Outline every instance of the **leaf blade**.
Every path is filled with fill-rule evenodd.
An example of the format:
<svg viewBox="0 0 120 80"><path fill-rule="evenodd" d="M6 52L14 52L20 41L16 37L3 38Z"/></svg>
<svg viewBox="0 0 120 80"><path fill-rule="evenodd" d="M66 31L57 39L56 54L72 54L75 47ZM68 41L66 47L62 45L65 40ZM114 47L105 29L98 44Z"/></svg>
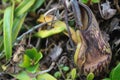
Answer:
<svg viewBox="0 0 120 80"><path fill-rule="evenodd" d="M110 76L111 80L120 80L120 62L112 71L110 74Z"/></svg>
<svg viewBox="0 0 120 80"><path fill-rule="evenodd" d="M45 1L46 0L36 0L34 5L32 6L31 11L33 11L33 12L42 5Z"/></svg>
<svg viewBox="0 0 120 80"><path fill-rule="evenodd" d="M16 38L21 28L23 23L26 16L26 14L21 15L20 17L16 17L14 20L12 31L12 40L14 41Z"/></svg>
<svg viewBox="0 0 120 80"><path fill-rule="evenodd" d="M7 7L9 8L6 8L4 15L3 24L3 28L4 42L4 48L7 61L8 60L11 58L12 52L12 38L11 33L13 22L13 16L12 9L13 11L12 7Z"/></svg>
<svg viewBox="0 0 120 80"><path fill-rule="evenodd" d="M47 73L42 74L38 75L37 80L58 80L55 78L51 75Z"/></svg>
<svg viewBox="0 0 120 80"><path fill-rule="evenodd" d="M15 10L15 16L19 16L22 15L29 10L32 5L34 4L35 0L25 0L22 2L21 3Z"/></svg>

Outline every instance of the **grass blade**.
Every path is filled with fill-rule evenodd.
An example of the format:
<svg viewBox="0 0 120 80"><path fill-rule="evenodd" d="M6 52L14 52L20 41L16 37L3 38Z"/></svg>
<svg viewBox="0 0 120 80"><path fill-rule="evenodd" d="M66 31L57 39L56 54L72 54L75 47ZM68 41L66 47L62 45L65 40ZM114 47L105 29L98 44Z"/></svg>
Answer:
<svg viewBox="0 0 120 80"><path fill-rule="evenodd" d="M15 16L19 16L22 15L29 10L32 5L34 4L35 0L24 0L15 10Z"/></svg>
<svg viewBox="0 0 120 80"><path fill-rule="evenodd" d="M13 11L12 7L8 7L8 9L7 7L4 14L3 25L3 29L4 43L4 48L7 61L8 60L11 58L12 52L12 42L11 33L13 21L13 13L12 9Z"/></svg>
<svg viewBox="0 0 120 80"><path fill-rule="evenodd" d="M33 11L33 12L42 5L45 1L46 0L36 0L34 5L32 6L31 11Z"/></svg>
<svg viewBox="0 0 120 80"><path fill-rule="evenodd" d="M16 38L21 28L23 23L26 16L26 14L21 15L23 16L18 17L17 16L14 20L12 32L12 42L13 40L13 43Z"/></svg>

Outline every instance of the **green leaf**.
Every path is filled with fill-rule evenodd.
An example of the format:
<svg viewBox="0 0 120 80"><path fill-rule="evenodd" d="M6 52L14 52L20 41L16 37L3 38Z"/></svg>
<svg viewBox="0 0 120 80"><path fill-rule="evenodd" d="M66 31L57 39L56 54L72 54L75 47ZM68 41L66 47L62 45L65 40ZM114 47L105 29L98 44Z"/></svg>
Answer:
<svg viewBox="0 0 120 80"><path fill-rule="evenodd" d="M32 6L31 11L33 11L33 12L41 6L45 1L46 0L36 0L34 5Z"/></svg>
<svg viewBox="0 0 120 80"><path fill-rule="evenodd" d="M60 68L62 69L64 66L64 64L60 64L59 67Z"/></svg>
<svg viewBox="0 0 120 80"><path fill-rule="evenodd" d="M99 3L101 1L99 0L92 0L93 3Z"/></svg>
<svg viewBox="0 0 120 80"><path fill-rule="evenodd" d="M92 3L99 3L101 1L99 0L92 0ZM84 2L85 4L88 3L89 0L81 0L83 4Z"/></svg>
<svg viewBox="0 0 120 80"><path fill-rule="evenodd" d="M61 75L60 71L58 71L54 73L54 77L59 78L61 77Z"/></svg>
<svg viewBox="0 0 120 80"><path fill-rule="evenodd" d="M109 78L104 78L106 79L101 79L104 80L112 80Z"/></svg>
<svg viewBox="0 0 120 80"><path fill-rule="evenodd" d="M11 58L12 52L12 35L11 37L12 32L13 18L13 13L12 9L13 11L12 7L8 7L8 9L7 7L4 14L3 25L3 29L4 43L4 48L7 61L8 60Z"/></svg>
<svg viewBox="0 0 120 80"><path fill-rule="evenodd" d="M3 3L7 3L9 0L2 0Z"/></svg>
<svg viewBox="0 0 120 80"><path fill-rule="evenodd" d="M83 4L84 3L87 3L89 1L87 0L81 0Z"/></svg>
<svg viewBox="0 0 120 80"><path fill-rule="evenodd" d="M72 80L76 80L75 79L77 75L76 68L73 68L70 73L71 75Z"/></svg>
<svg viewBox="0 0 120 80"><path fill-rule="evenodd" d="M35 64L37 65L32 65L25 69L29 72L32 73L34 73L38 70L39 64Z"/></svg>
<svg viewBox="0 0 120 80"><path fill-rule="evenodd" d="M51 75L47 73L42 74L38 75L37 80L58 80L55 78Z"/></svg>
<svg viewBox="0 0 120 80"><path fill-rule="evenodd" d="M34 0L23 0L15 10L15 16L19 16L22 15L26 12L28 12L28 11L34 3L36 1Z"/></svg>
<svg viewBox="0 0 120 80"><path fill-rule="evenodd" d="M61 69L65 72L69 71L69 67L67 66L65 66Z"/></svg>
<svg viewBox="0 0 120 80"><path fill-rule="evenodd" d="M94 74L92 72L87 75L87 80L93 80L94 78Z"/></svg>
<svg viewBox="0 0 120 80"><path fill-rule="evenodd" d="M0 44L1 44L3 40L3 36L0 36Z"/></svg>
<svg viewBox="0 0 120 80"><path fill-rule="evenodd" d="M37 64L42 57L43 57L41 52L38 53L36 49L37 48L33 48L31 49L27 49L25 52L26 55L33 61L34 61L34 64Z"/></svg>
<svg viewBox="0 0 120 80"><path fill-rule="evenodd" d="M0 52L2 53L4 50L3 38L2 40L1 38L0 47ZM1 53L0 55L2 55ZM4 53L3 54L4 56Z"/></svg>
<svg viewBox="0 0 120 80"><path fill-rule="evenodd" d="M58 26L60 27L56 27L52 29L48 30L41 30L34 35L41 38L46 38L53 35L63 32L66 28L63 26ZM61 25L61 24L60 23L60 25Z"/></svg>
<svg viewBox="0 0 120 80"><path fill-rule="evenodd" d="M23 0L14 0L18 3L19 3Z"/></svg>
<svg viewBox="0 0 120 80"><path fill-rule="evenodd" d="M26 68L30 67L31 63L30 65L31 62L29 61L31 61L29 57L26 55L24 55L23 58L23 62L20 64L18 65L21 67Z"/></svg>
<svg viewBox="0 0 120 80"><path fill-rule="evenodd" d="M0 31L3 23L3 20L4 19L0 20Z"/></svg>
<svg viewBox="0 0 120 80"><path fill-rule="evenodd" d="M34 65L30 64L32 63L30 58L26 55L24 55L24 58L22 63L18 65L21 67L24 68L29 72L32 73L34 73L38 70L39 64Z"/></svg>
<svg viewBox="0 0 120 80"><path fill-rule="evenodd" d="M31 49L27 49L25 52L23 62L18 66L25 68L28 72L35 73L37 70L39 66L38 61L39 63L39 60L43 57L41 52L38 53L36 49L37 48L33 48Z"/></svg>
<svg viewBox="0 0 120 80"><path fill-rule="evenodd" d="M36 78L32 78L32 80L38 80Z"/></svg>
<svg viewBox="0 0 120 80"><path fill-rule="evenodd" d="M16 38L21 28L26 16L26 14L24 14L19 17L15 17L13 25L12 33L12 37L13 43Z"/></svg>
<svg viewBox="0 0 120 80"><path fill-rule="evenodd" d="M120 80L120 62L112 71L110 74L110 79L113 80Z"/></svg>
<svg viewBox="0 0 120 80"><path fill-rule="evenodd" d="M24 71L21 72L15 75L11 75L14 77L20 80L31 80L31 79L28 74Z"/></svg>

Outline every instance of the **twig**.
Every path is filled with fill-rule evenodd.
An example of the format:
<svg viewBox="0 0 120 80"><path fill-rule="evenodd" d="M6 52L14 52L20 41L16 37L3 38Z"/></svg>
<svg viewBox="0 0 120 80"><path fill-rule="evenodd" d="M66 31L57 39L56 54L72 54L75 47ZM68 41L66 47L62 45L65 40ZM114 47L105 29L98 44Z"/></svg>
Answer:
<svg viewBox="0 0 120 80"><path fill-rule="evenodd" d="M68 15L67 6L65 2L65 0L62 0L62 2L65 8L65 21L67 28L67 30L69 35L70 41L70 45L71 43L72 48L74 48L74 46L71 35L70 29L68 23Z"/></svg>
<svg viewBox="0 0 120 80"><path fill-rule="evenodd" d="M118 2L119 4L118 0L114 0L114 4L116 7L119 13L120 13L120 8Z"/></svg>
<svg viewBox="0 0 120 80"><path fill-rule="evenodd" d="M30 33L28 41L28 46L30 46L31 42L31 33Z"/></svg>
<svg viewBox="0 0 120 80"><path fill-rule="evenodd" d="M75 1L77 0L71 0L72 7L75 18L77 26L81 28L82 26L83 28L82 19L81 21L82 16L81 15L81 11L79 9L81 8L78 6L80 5L83 9L84 8L88 16L88 24L86 29L84 30L87 30L90 26L92 22L92 13L89 7L84 4L80 2ZM80 4L79 5L77 4L79 3Z"/></svg>
<svg viewBox="0 0 120 80"><path fill-rule="evenodd" d="M57 63L56 63L59 70L62 75L63 79L66 80L66 79L61 69Z"/></svg>
<svg viewBox="0 0 120 80"><path fill-rule="evenodd" d="M50 0L46 6L45 10L48 10L49 9L51 4L52 4L53 0Z"/></svg>
<svg viewBox="0 0 120 80"><path fill-rule="evenodd" d="M47 11L44 15L45 16L49 14L51 12L58 9L59 8L55 7Z"/></svg>
<svg viewBox="0 0 120 80"><path fill-rule="evenodd" d="M74 14L75 20L78 28L79 26L80 28L83 27L81 19L81 13L77 0L71 0L72 7Z"/></svg>
<svg viewBox="0 0 120 80"><path fill-rule="evenodd" d="M52 63L48 69L46 70L41 71L35 74L35 76L46 73L52 70L55 64L55 62L52 62Z"/></svg>
<svg viewBox="0 0 120 80"><path fill-rule="evenodd" d="M37 48L38 48L41 40L40 37L37 41L37 42L35 46Z"/></svg>

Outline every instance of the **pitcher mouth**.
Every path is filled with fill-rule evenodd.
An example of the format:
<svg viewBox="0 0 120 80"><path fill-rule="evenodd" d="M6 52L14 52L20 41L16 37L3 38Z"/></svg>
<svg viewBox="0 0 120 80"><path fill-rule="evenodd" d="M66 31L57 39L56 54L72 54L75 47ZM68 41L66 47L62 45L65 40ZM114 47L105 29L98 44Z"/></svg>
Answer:
<svg viewBox="0 0 120 80"><path fill-rule="evenodd" d="M90 61L91 60L88 61L87 59L82 68L84 69L82 69L84 74L89 74L91 72L95 74L95 75L99 75L99 73L105 72L108 68L111 58L111 55L107 55L109 54L105 55L101 55L95 58ZM93 62L93 60L94 60L94 61Z"/></svg>

